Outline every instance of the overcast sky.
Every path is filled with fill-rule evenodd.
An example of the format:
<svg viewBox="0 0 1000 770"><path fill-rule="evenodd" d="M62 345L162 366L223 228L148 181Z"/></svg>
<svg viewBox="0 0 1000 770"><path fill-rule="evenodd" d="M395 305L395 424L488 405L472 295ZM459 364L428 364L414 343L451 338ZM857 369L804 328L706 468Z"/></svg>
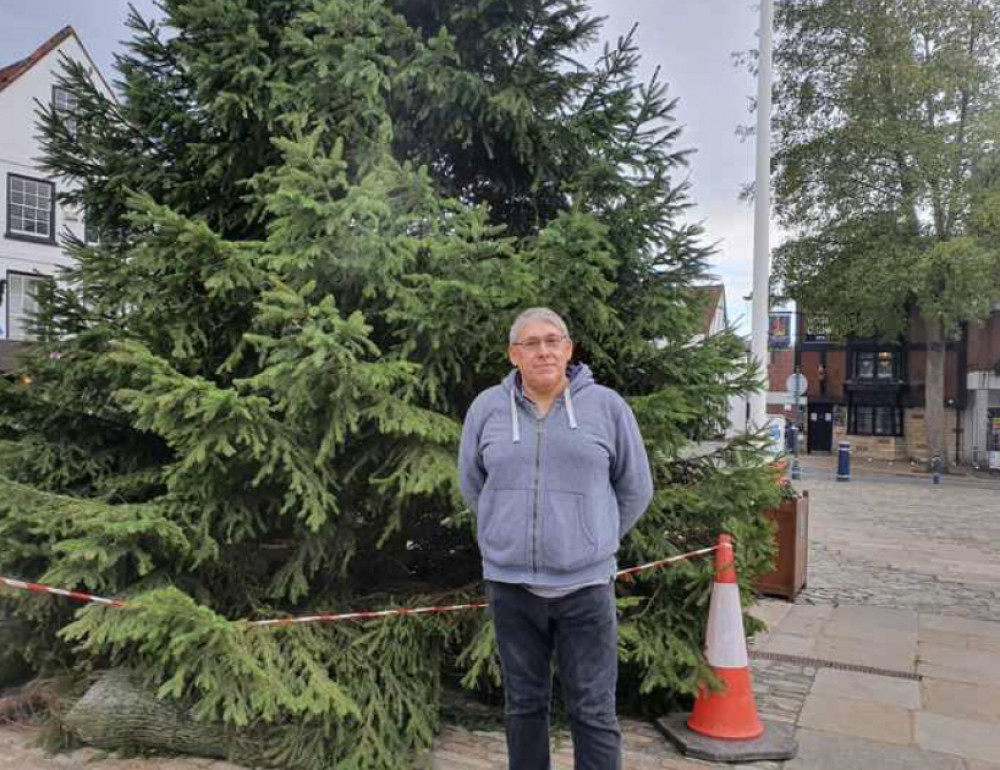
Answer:
<svg viewBox="0 0 1000 770"><path fill-rule="evenodd" d="M756 90L750 74L732 64L732 53L754 47L758 13L754 0L590 0L596 15L607 17L602 36L611 42L638 22L636 38L643 60L642 73L647 79L658 65L671 95L680 99L675 116L684 129L680 146L696 149L689 172L695 206L689 216L705 225L707 240L719 243L712 270L726 283L730 320L749 315L749 305L742 300L752 286L752 207L737 200L741 186L752 179L754 144L738 140L736 126L750 122L748 99ZM127 33L124 25L128 4L123 0L0 0L0 67L23 57L64 25L72 25L107 78L112 80L111 56ZM142 14L154 13L153 0L132 0ZM750 327L744 317L744 332Z"/></svg>

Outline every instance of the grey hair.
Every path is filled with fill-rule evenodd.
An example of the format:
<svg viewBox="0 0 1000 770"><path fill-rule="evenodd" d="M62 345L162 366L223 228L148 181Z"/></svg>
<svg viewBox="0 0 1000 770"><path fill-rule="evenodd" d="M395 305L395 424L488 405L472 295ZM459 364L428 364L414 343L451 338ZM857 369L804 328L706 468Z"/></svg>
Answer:
<svg viewBox="0 0 1000 770"><path fill-rule="evenodd" d="M533 307L525 310L518 315L511 326L509 334L509 343L513 345L517 340L520 333L527 324L534 321L545 322L557 327L568 339L570 335L565 321L551 309L544 307Z"/></svg>

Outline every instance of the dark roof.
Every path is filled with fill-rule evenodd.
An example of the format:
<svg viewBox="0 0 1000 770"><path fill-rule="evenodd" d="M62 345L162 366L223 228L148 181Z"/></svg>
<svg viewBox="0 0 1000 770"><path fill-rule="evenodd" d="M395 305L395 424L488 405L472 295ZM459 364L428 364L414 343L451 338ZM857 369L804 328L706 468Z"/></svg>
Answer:
<svg viewBox="0 0 1000 770"><path fill-rule="evenodd" d="M14 63L0 69L0 92L29 70L39 61L56 48L64 41L71 36L77 36L72 26L66 26L53 35L34 51L26 57Z"/></svg>

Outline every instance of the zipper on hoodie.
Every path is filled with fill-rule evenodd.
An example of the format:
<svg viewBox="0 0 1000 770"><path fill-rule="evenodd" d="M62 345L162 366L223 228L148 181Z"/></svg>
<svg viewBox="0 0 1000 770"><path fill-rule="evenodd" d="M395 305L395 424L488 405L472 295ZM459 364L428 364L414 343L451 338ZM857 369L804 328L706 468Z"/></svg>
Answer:
<svg viewBox="0 0 1000 770"><path fill-rule="evenodd" d="M539 504L540 484L540 460L542 440L544 429L544 418L539 419L536 415L536 440L535 463L533 490L532 536L532 572L537 574L537 537Z"/></svg>

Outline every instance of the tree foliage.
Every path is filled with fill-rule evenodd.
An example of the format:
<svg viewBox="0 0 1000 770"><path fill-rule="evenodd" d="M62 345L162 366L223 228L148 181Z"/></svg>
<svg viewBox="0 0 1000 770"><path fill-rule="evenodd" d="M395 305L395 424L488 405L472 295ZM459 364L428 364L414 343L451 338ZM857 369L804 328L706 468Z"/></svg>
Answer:
<svg viewBox="0 0 1000 770"><path fill-rule="evenodd" d="M753 385L740 341L729 332L692 345L703 312L694 284L704 277L708 252L698 227L684 223L687 191L671 177L685 161L664 84L636 82L637 51L629 37L606 49L592 66L576 61L598 27L577 0L281 0L165 0L162 24L131 16L132 38L118 62L121 100L105 99L80 66L68 64L63 84L80 95L73 135L52 109L41 112L46 165L68 181L64 204L85 207L101 233L100 243L67 242L76 264L42 302L35 327L43 339L23 363L31 385L0 384L0 572L127 598L130 609L69 608L42 597L2 597L3 604L35 624L39 669L130 666L167 697L192 701L200 718L286 728L266 759L286 767L397 768L433 737L442 685L458 678L487 693L498 685L491 627L486 615L250 631L242 619L459 600L474 596L480 573L470 516L457 493L455 459L462 415L474 396L505 373L506 327L519 308L547 303L566 315L580 355L606 383L630 397L648 443L659 490L652 509L622 549L623 562L648 561L734 532L746 581L769 562L770 532L758 513L777 496L755 440L741 438L708 457L680 459L692 440L718 435L725 423L726 398ZM711 569L704 563L642 576L622 593L623 694L633 707L693 692L704 669L699 656Z"/></svg>

